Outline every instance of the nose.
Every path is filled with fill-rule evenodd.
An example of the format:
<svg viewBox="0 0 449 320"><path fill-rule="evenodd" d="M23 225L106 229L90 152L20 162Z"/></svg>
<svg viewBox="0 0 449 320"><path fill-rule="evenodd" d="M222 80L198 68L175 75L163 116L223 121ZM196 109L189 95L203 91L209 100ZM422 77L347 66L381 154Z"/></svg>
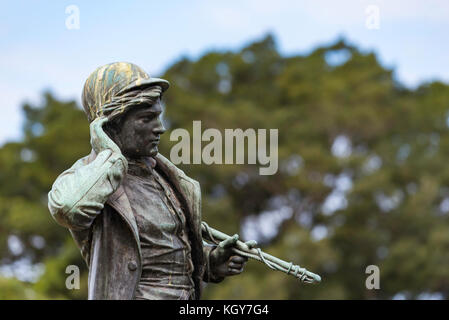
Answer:
<svg viewBox="0 0 449 320"><path fill-rule="evenodd" d="M162 121L160 117L157 124L153 130L154 133L159 135L163 134L166 130L165 126L164 126Z"/></svg>

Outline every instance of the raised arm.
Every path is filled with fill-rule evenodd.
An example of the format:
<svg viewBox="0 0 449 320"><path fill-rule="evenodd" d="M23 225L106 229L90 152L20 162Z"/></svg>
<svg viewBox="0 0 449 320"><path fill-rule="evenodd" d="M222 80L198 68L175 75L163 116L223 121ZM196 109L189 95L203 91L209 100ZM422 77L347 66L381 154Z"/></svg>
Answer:
<svg viewBox="0 0 449 320"><path fill-rule="evenodd" d="M102 128L103 124L108 120L105 118L99 118L91 123L90 129L91 133L91 144L97 156L91 163L86 164L84 159L77 161L72 167L61 174L54 183L51 190L48 195L48 207L54 219L60 224L70 229L78 231L88 229L91 225L96 217L100 214L109 196L117 190L127 170L127 162L117 146L107 135Z"/></svg>

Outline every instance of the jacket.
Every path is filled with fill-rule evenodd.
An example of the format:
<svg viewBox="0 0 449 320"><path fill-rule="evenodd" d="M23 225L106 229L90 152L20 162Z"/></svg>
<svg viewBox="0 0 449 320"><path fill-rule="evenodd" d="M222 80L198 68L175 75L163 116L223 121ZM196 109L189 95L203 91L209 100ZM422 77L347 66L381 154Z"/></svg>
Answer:
<svg viewBox="0 0 449 320"><path fill-rule="evenodd" d="M127 163L123 156L108 149L96 155L93 150L90 155L79 160L69 169L64 172L56 179L48 196L48 207L53 218L61 225L68 228L89 268L88 285L88 299L133 299L139 282L142 269L142 259L137 225L127 196L120 184L123 177L127 170ZM200 299L202 286L200 281L217 282L222 281L211 273L209 266L209 254L214 247L203 243L201 232L201 193L199 183L189 177L159 153L155 158L157 167L167 176L178 194L185 211L192 251L192 261L194 265L193 279L195 286L195 299Z"/></svg>

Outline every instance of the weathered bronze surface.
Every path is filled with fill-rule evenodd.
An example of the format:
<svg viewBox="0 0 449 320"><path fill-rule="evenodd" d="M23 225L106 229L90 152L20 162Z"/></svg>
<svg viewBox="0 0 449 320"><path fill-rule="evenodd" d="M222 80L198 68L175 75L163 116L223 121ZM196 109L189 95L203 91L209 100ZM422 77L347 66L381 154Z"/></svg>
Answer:
<svg viewBox="0 0 449 320"><path fill-rule="evenodd" d="M169 88L169 83L162 79L151 78L142 70L133 64L121 62L103 66L94 71L86 81L83 93L83 103L90 125L92 151L90 155L79 160L57 178L48 196L50 212L57 222L70 230L89 268L88 299L199 299L201 295L201 281L220 282L227 276L240 274L248 258L237 254L232 249L238 240L238 236L230 237L215 245L203 243L201 225L201 193L199 183L188 177L167 159L158 153L159 136L166 131L161 121L161 95Z"/></svg>

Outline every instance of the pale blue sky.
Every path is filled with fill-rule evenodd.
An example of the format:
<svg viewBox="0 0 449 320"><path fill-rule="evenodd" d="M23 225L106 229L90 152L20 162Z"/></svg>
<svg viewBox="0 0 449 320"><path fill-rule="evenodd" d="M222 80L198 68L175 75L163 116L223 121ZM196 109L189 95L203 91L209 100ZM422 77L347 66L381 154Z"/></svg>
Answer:
<svg viewBox="0 0 449 320"><path fill-rule="evenodd" d="M283 54L305 54L318 45L330 43L343 34L349 41L366 50L375 50L385 66L395 68L396 78L409 87L414 87L425 81L438 80L449 82L449 1L445 0L401 0L283 1L252 0L228 1L65 1L17 1L2 4L0 15L0 101L2 111L0 121L0 145L7 141L19 139L22 120L21 105L23 101L39 102L44 89L50 89L61 99L79 99L84 81L96 67L114 61L128 61L138 64L152 75L157 76L174 61L184 54L196 59L207 49L237 49L271 31L277 38L279 48ZM65 23L68 16L65 12L66 7L73 4L80 9L80 30L67 30ZM370 4L379 7L380 29L372 30L366 27L367 14L365 10Z"/></svg>

